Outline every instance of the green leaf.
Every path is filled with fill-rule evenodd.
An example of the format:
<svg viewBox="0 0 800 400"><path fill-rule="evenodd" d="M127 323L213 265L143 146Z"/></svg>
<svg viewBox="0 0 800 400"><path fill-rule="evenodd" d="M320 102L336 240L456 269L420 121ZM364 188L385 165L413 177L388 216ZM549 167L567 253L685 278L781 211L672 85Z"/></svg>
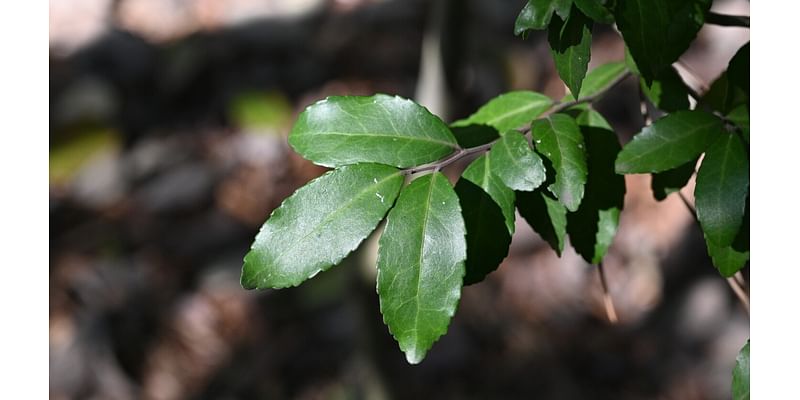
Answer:
<svg viewBox="0 0 800 400"><path fill-rule="evenodd" d="M582 98L593 96L604 91L618 79L627 72L627 68L623 62L610 62L597 67L588 72L581 85L581 92ZM576 98L571 94L567 94L561 101L572 101Z"/></svg>
<svg viewBox="0 0 800 400"><path fill-rule="evenodd" d="M541 30L546 28L550 22L554 11L563 18L568 17L572 0L529 0L521 11L516 20L514 31L515 35L523 34L523 38L530 29Z"/></svg>
<svg viewBox="0 0 800 400"><path fill-rule="evenodd" d="M392 205L404 180L399 170L388 166L375 164L356 164L331 171L305 185L287 199L274 211L257 235L250 251L245 257L241 280L242 286L247 289L279 288L295 286L338 263L372 232Z"/></svg>
<svg viewBox="0 0 800 400"><path fill-rule="evenodd" d="M582 127L581 131L586 145L588 168L588 176L585 195L577 211L567 215L567 230L569 234L571 243L577 252L590 264L597 264L601 262L613 240L619 223L619 216L624 204L625 188L625 181L623 176L615 173L614 168L615 158L621 147L615 133L609 130L590 127Z"/></svg>
<svg viewBox="0 0 800 400"><path fill-rule="evenodd" d="M592 21L577 9L573 9L565 21L557 17L552 19L548 28L548 39L556 68L561 78L569 88L574 97L579 98L582 83L586 74L591 55Z"/></svg>
<svg viewBox="0 0 800 400"><path fill-rule="evenodd" d="M463 284L468 285L482 281L488 274L495 270L507 255L514 230L514 192L504 185L491 171L491 164L486 154L471 163L455 186L455 191L459 198L466 229L467 257L465 266L466 270Z"/></svg>
<svg viewBox="0 0 800 400"><path fill-rule="evenodd" d="M664 200L671 193L677 192L682 188L687 185L695 171L698 159L694 159L676 168L662 172L652 174L651 188L656 199L660 201Z"/></svg>
<svg viewBox="0 0 800 400"><path fill-rule="evenodd" d="M494 144L487 156L491 163L491 172L501 179L505 185L514 190L530 191L540 186L546 177L543 163L541 159L530 147L524 136L514 131L509 131L503 135L499 141Z"/></svg>
<svg viewBox="0 0 800 400"><path fill-rule="evenodd" d="M554 114L546 118L535 121L532 127L532 133L537 151L550 161L555 172L555 181L548 188L565 206L569 211L577 211L584 194L584 187L587 177L586 157L584 148L583 137L575 120L566 114Z"/></svg>
<svg viewBox="0 0 800 400"><path fill-rule="evenodd" d="M745 266L749 258L749 250L740 251L730 245L726 246L718 246L706 242L708 251L714 265L718 270L722 276L729 277L733 276L738 271Z"/></svg>
<svg viewBox="0 0 800 400"><path fill-rule="evenodd" d="M732 398L735 400L750 400L750 353L749 348L750 340L748 339L746 344L740 351L736 359L736 364L733 370L732 391Z"/></svg>
<svg viewBox="0 0 800 400"><path fill-rule="evenodd" d="M497 130L491 126L479 124L468 124L470 125L458 126L451 126L451 130L461 148L470 148L489 143L499 138L499 134Z"/></svg>
<svg viewBox="0 0 800 400"><path fill-rule="evenodd" d="M501 132L521 127L529 123L551 107L553 103L552 99L542 94L529 91L512 91L496 97L485 104L469 117L452 123L452 127L462 127L470 125L479 124L491 126Z"/></svg>
<svg viewBox="0 0 800 400"><path fill-rule="evenodd" d="M495 172L496 167L496 161L490 159L489 154L484 154L472 162L462 174L463 178L477 185L490 196L499 207L502 213L507 228L509 233L513 235L515 227L514 191L505 185ZM541 159L538 164L541 165Z"/></svg>
<svg viewBox="0 0 800 400"><path fill-rule="evenodd" d="M614 12L617 25L642 76L649 82L656 78L660 72L678 59L688 48L703 25L706 13L710 7L712 0L618 0Z"/></svg>
<svg viewBox="0 0 800 400"><path fill-rule="evenodd" d="M624 174L661 172L678 167L698 157L719 135L723 128L721 121L711 114L697 110L691 111L679 111L657 120L651 125L646 127L629 142L623 148L616 161L616 172Z"/></svg>
<svg viewBox="0 0 800 400"><path fill-rule="evenodd" d="M708 92L703 95L703 102L716 110L726 114L741 106L745 106L749 111L749 42L739 50L729 62L728 69L719 76L712 84Z"/></svg>
<svg viewBox="0 0 800 400"><path fill-rule="evenodd" d="M677 72L672 66L661 71L656 79L655 79L648 85L644 78L640 78L640 85L645 96L658 108L667 112L673 112L689 109L689 93L683 81Z"/></svg>
<svg viewBox="0 0 800 400"><path fill-rule="evenodd" d="M564 205L543 190L539 189L532 192L516 192L516 205L520 215L524 218L534 231L554 249L560 257L563 250L567 231L567 211Z"/></svg>
<svg viewBox="0 0 800 400"><path fill-rule="evenodd" d="M404 168L435 161L458 149L458 144L446 124L423 107L409 100L394 96L379 94L374 96L333 96L309 106L299 117L289 136L289 144L303 157L319 165L332 167L363 162L373 162Z"/></svg>
<svg viewBox="0 0 800 400"><path fill-rule="evenodd" d="M717 247L727 246L732 244L739 231L745 211L749 182L749 165L745 148L740 139L736 135L727 133L722 135L708 149L698 171L695 189L695 205L698 219L702 228L707 242Z"/></svg>
<svg viewBox="0 0 800 400"><path fill-rule="evenodd" d="M385 229L379 242L378 271L378 293L384 321L404 352L409 363L416 364L420 362L435 341L445 333L459 301L465 272L464 262L466 257L465 228L457 195L444 175L438 172L418 178L403 189L395 206L388 215Z"/></svg>
<svg viewBox="0 0 800 400"><path fill-rule="evenodd" d="M600 0L574 0L574 3L578 8L582 12L597 22L608 24L614 24L614 18L610 11L604 6Z"/></svg>
<svg viewBox="0 0 800 400"><path fill-rule="evenodd" d="M606 129L612 131L613 129L606 119L598 112L591 109L587 109L580 112L576 118L576 122L581 126L593 127L598 128Z"/></svg>
<svg viewBox="0 0 800 400"><path fill-rule="evenodd" d="M749 134L749 111L747 105L740 105L732 110L727 116L727 118L734 122L742 131L743 136L748 145L750 141Z"/></svg>
<svg viewBox="0 0 800 400"><path fill-rule="evenodd" d="M730 85L740 90L749 98L750 88L749 82L750 74L750 44L749 42L739 49L729 62L727 70Z"/></svg>

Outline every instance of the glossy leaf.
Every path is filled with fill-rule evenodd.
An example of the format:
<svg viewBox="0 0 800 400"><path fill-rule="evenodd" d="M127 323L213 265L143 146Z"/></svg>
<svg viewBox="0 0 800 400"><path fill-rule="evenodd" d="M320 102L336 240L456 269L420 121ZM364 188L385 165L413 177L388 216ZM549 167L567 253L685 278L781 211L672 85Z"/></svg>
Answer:
<svg viewBox="0 0 800 400"><path fill-rule="evenodd" d="M555 65L560 77L565 83L575 97L579 98L582 83L586 74L591 55L592 21L576 8L573 8L566 20L556 17L552 19L548 28L548 39Z"/></svg>
<svg viewBox="0 0 800 400"><path fill-rule="evenodd" d="M245 257L241 280L242 286L247 289L279 288L295 286L338 263L372 232L392 205L404 180L399 170L388 166L375 164L356 164L331 171L307 184L288 198L275 210L257 235L250 251Z"/></svg>
<svg viewBox="0 0 800 400"><path fill-rule="evenodd" d="M749 183L749 167L746 150L742 142L736 135L724 133L709 148L698 171L695 189L695 205L698 219L702 228L707 242L718 247L731 245L739 230L744 215Z"/></svg>
<svg viewBox="0 0 800 400"><path fill-rule="evenodd" d="M564 19L568 16L572 0L529 0L519 14L516 20L514 30L515 35L523 34L524 38L528 30L541 30L546 28L550 22L554 11Z"/></svg>
<svg viewBox="0 0 800 400"><path fill-rule="evenodd" d="M659 109L668 112L673 112L689 109L689 93L683 81L680 76L674 68L668 67L661 71L658 76L648 85L644 78L640 79L640 85L645 96Z"/></svg>
<svg viewBox="0 0 800 400"><path fill-rule="evenodd" d="M582 98L593 96L604 91L618 79L629 71L623 62L611 62L599 66L588 72L581 85L581 94ZM575 99L572 94L567 94L562 101L571 101Z"/></svg>
<svg viewBox="0 0 800 400"><path fill-rule="evenodd" d="M487 165L489 158L484 154L469 166L455 186L455 191L459 198L466 229L467 257L465 264L466 273L463 284L468 285L482 281L488 274L497 269L503 259L507 256L514 228L514 192L505 186L497 177L490 173L491 165Z"/></svg>
<svg viewBox="0 0 800 400"><path fill-rule="evenodd" d="M409 363L418 364L436 340L445 333L459 301L465 272L464 262L466 257L465 228L457 195L444 175L437 172L419 178L403 189L394 208L388 215L385 229L379 242L378 271L378 281L377 288L384 321L404 352Z"/></svg>
<svg viewBox="0 0 800 400"><path fill-rule="evenodd" d="M587 16L600 23L610 24L614 23L614 18L611 12L601 3L605 3L605 1L595 0L574 0L574 4Z"/></svg>
<svg viewBox="0 0 800 400"><path fill-rule="evenodd" d="M309 106L299 117L289 136L289 144L303 157L320 165L332 167L363 162L373 162L404 168L435 161L451 153L458 148L456 141L446 124L423 107L408 99L379 94L374 96L333 96Z"/></svg>
<svg viewBox="0 0 800 400"><path fill-rule="evenodd" d="M566 114L555 114L546 118L535 121L532 127L532 133L537 151L550 161L555 172L555 180L547 189L557 197L568 210L577 211L584 194L584 187L587 177L586 157L584 148L583 137L575 120Z"/></svg>
<svg viewBox="0 0 800 400"><path fill-rule="evenodd" d="M717 246L707 242L707 249L714 265L718 270L722 276L731 277L745 266L750 256L749 250L736 250L732 245L722 246Z"/></svg>
<svg viewBox="0 0 800 400"><path fill-rule="evenodd" d="M686 51L703 25L706 13L710 7L712 0L617 0L614 12L616 23L642 76L649 82L656 78L663 69L668 67Z"/></svg>
<svg viewBox="0 0 800 400"><path fill-rule="evenodd" d="M551 246L554 250L560 256L563 252L567 230L567 211L563 204L553 198L551 194L541 189L530 192L516 192L516 205L520 214L537 234Z"/></svg>
<svg viewBox="0 0 800 400"><path fill-rule="evenodd" d="M613 131L613 129L606 119L598 112L592 109L587 109L580 112L576 118L576 122L577 122L579 126L583 126L599 128L605 129Z"/></svg>
<svg viewBox="0 0 800 400"><path fill-rule="evenodd" d="M732 388L732 396L733 400L750 400L750 347L749 349L750 341L749 338L745 346L740 351L736 358L736 364L733 371Z"/></svg>
<svg viewBox="0 0 800 400"><path fill-rule="evenodd" d="M655 198L660 201L665 199L670 194L676 192L687 185L695 171L697 163L697 159L688 162L676 168L662 172L652 174L651 188Z"/></svg>
<svg viewBox="0 0 800 400"><path fill-rule="evenodd" d="M477 124L487 125L495 128L500 132L522 127L549 109L553 104L553 100L542 94L529 91L514 91L497 96L485 104L469 117L452 123L452 127L460 127Z"/></svg>
<svg viewBox="0 0 800 400"><path fill-rule="evenodd" d="M585 195L577 211L567 215L567 228L572 246L589 264L597 264L601 262L613 240L619 223L619 216L624 204L625 188L625 181L623 176L615 173L614 166L615 158L621 147L615 133L605 129L589 127L582 127L581 131L586 145L588 168L588 176Z"/></svg>
<svg viewBox="0 0 800 400"><path fill-rule="evenodd" d="M462 175L463 178L477 185L490 196L500 209L506 226L509 233L513 235L515 227L514 191L504 184L495 172L496 167L496 163L490 159L489 154L484 154L472 162L465 170Z"/></svg>
<svg viewBox="0 0 800 400"><path fill-rule="evenodd" d="M727 113L742 105L747 106L748 102L748 98L744 91L731 83L727 72L723 72L712 84L709 90L702 96L702 103L709 106L715 110L723 113Z"/></svg>
<svg viewBox="0 0 800 400"><path fill-rule="evenodd" d="M499 141L493 145L487 157L491 164L491 172L497 176L505 185L514 190L527 191L533 190L540 186L546 178L544 165L541 159L530 147L524 136L514 131L509 131L501 137Z"/></svg>
<svg viewBox="0 0 800 400"><path fill-rule="evenodd" d="M681 111L671 114L656 121L651 125L646 127L629 142L623 148L616 161L616 172L621 173L651 173L664 171L678 167L698 157L719 135L723 128L720 120L711 114L702 111L695 110L691 111Z"/></svg>

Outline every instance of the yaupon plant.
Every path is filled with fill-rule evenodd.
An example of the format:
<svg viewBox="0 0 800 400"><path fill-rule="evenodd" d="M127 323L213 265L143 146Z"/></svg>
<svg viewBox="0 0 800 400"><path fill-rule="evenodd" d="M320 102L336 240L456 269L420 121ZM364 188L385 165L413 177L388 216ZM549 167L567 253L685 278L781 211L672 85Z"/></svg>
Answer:
<svg viewBox="0 0 800 400"><path fill-rule="evenodd" d="M695 209L713 263L724 277L731 277L749 261L749 44L741 48L709 91L700 96L687 86L672 66L687 49L704 23L749 27L749 19L710 13L711 0L528 0L515 23L515 33L525 37L530 30L546 29L556 69L571 93L559 101L531 91L510 91L491 100L469 117L447 124L413 101L390 95L329 97L304 109L288 137L291 148L310 161L334 169L299 189L275 210L261 229L244 261L241 283L247 289L282 288L297 285L343 260L385 219L385 228L379 241L377 287L383 319L410 363L419 363L436 340L445 333L458 304L463 286L482 281L507 255L514 228L515 208L559 255L567 239L588 263L600 266L616 232L625 194L624 174L653 173L652 190L659 201L683 187L696 172ZM639 80L642 98L654 112L648 114L649 123L624 148L603 116L592 108L592 102L632 74ZM593 23L615 24L627 45L626 58L588 71ZM453 188L440 170L464 158L473 159ZM746 377L739 375L734 392L743 393ZM750 371L738 365L736 371Z"/></svg>

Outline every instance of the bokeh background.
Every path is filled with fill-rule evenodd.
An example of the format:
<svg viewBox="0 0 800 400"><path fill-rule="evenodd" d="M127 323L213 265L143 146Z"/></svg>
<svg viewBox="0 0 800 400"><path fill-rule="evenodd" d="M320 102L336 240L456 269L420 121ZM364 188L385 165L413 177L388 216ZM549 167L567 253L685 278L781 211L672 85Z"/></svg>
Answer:
<svg viewBox="0 0 800 400"><path fill-rule="evenodd" d="M555 73L544 33L535 32L525 41L513 35L513 22L524 0L50 0L49 190L50 194L50 398L60 399L730 399L731 372L737 352L749 335L748 314L706 256L702 235L677 194L657 203L652 197L648 175L627 176L627 195L619 232L604 265L620 322L608 322L598 272L569 249L560 259L519 217L509 257L485 282L466 287L450 329L419 366L409 366L381 319L375 287L375 237L338 266L293 289L247 292L238 283L242 259L262 222L285 197L324 170L295 155L285 141L294 119L305 106L328 95L389 93L415 99L449 121L468 115L488 99L510 89L532 89L560 99L566 89ZM706 26L677 68L695 90L705 91L750 34L746 29ZM597 104L625 143L643 124L636 80L628 79ZM611 26L595 26L591 67L623 58L623 43ZM748 0L714 1L714 11L749 16ZM455 179L463 164L446 171ZM692 183L682 191L691 200Z"/></svg>

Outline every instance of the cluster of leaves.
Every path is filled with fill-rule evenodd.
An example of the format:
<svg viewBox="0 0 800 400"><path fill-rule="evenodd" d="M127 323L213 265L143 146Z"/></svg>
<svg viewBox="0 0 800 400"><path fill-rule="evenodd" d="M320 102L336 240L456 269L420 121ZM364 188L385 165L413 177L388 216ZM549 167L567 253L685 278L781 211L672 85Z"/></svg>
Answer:
<svg viewBox="0 0 800 400"><path fill-rule="evenodd" d="M696 213L715 265L725 277L736 273L749 259L748 241L749 45L742 48L694 109L690 109L690 90L671 66L689 45L704 22L711 0L529 0L516 21L515 32L524 36L532 29L546 29L557 71L572 93L559 101L531 91L512 91L492 99L469 117L447 124L414 101L386 95L330 97L308 107L299 117L288 139L294 150L315 164L335 168L297 191L275 210L261 229L245 259L241 283L246 289L293 287L340 262L386 219L379 245L377 287L383 319L410 363L419 363L436 340L445 333L459 301L462 286L480 282L506 258L515 226L515 209L560 255L568 241L589 264L601 263L616 233L625 193L624 174L653 173L653 193L659 201L687 184L702 156L696 182ZM591 105L592 101L631 73L639 78L642 92L661 115L622 149L613 128ZM593 23L616 23L629 49L626 60L600 66L587 73ZM440 171L458 159L473 158L454 186Z"/></svg>

